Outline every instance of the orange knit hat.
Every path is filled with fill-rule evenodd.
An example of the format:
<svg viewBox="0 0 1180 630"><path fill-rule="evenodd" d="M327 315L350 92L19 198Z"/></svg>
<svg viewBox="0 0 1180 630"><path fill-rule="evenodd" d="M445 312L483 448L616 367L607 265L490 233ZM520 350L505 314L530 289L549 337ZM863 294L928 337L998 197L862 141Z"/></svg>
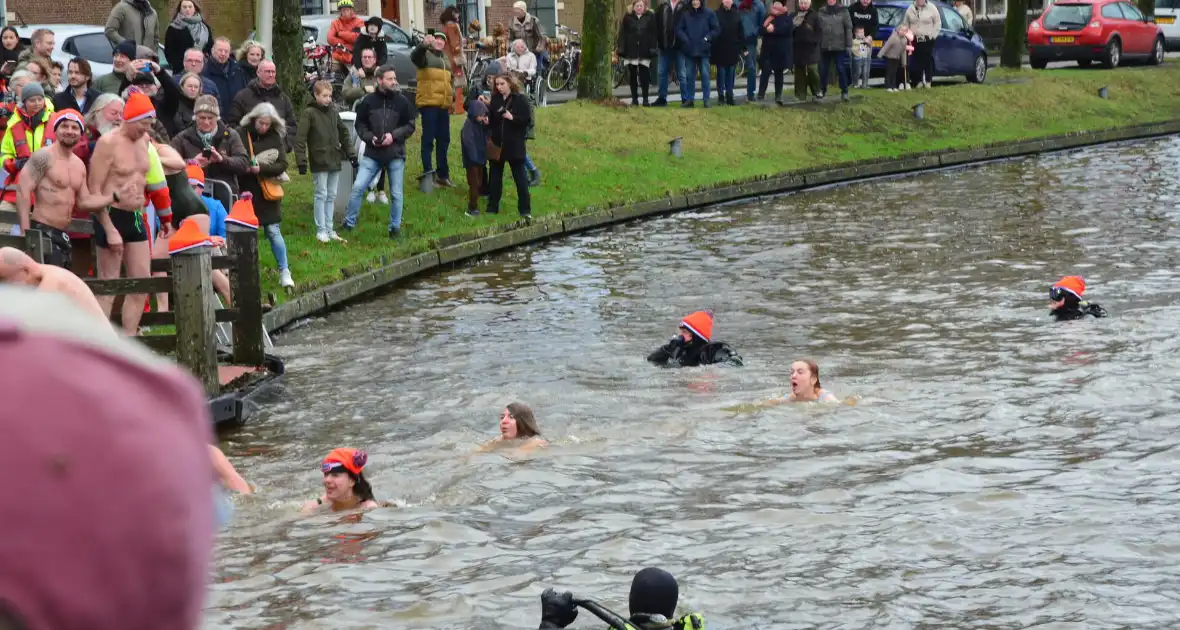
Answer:
<svg viewBox="0 0 1180 630"><path fill-rule="evenodd" d="M1081 301L1085 291L1085 282L1083 278L1079 276L1065 276L1051 287L1057 289L1062 289L1072 294Z"/></svg>
<svg viewBox="0 0 1180 630"><path fill-rule="evenodd" d="M186 173L189 185L199 185L203 187L205 186L205 175L203 170L199 165L191 164L186 167Z"/></svg>
<svg viewBox="0 0 1180 630"><path fill-rule="evenodd" d="M336 448L329 453L322 463L321 468L323 472L327 473L338 467L343 467L354 475L359 475L367 462L367 454L365 451L352 448Z"/></svg>
<svg viewBox="0 0 1180 630"><path fill-rule="evenodd" d="M137 91L133 91L129 95L123 110L123 120L126 122L132 122L156 116L156 112L150 98L144 93Z"/></svg>
<svg viewBox="0 0 1180 630"><path fill-rule="evenodd" d="M50 129L56 133L57 126L64 121L72 121L78 124L81 129L85 130L86 126L81 113L74 109L64 109L56 112L51 120Z"/></svg>
<svg viewBox="0 0 1180 630"><path fill-rule="evenodd" d="M703 339L707 342L711 341L713 322L713 314L709 311L699 311L691 314L686 317L680 322L680 326L686 328L699 337Z"/></svg>
<svg viewBox="0 0 1180 630"><path fill-rule="evenodd" d="M237 201L233 203L231 210L226 219L226 223L231 223L256 230L259 226L259 222L255 214L252 201L252 194L248 192L244 192Z"/></svg>
<svg viewBox="0 0 1180 630"><path fill-rule="evenodd" d="M168 243L169 254L172 255L195 248L205 246L213 246L209 236L205 233L197 223L190 218L183 220L176 233L171 236Z"/></svg>

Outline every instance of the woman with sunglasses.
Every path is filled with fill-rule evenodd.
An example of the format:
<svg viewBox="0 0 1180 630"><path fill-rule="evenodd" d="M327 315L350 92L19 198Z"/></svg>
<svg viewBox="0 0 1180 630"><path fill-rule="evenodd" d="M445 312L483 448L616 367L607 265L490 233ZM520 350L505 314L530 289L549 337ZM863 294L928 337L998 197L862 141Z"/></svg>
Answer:
<svg viewBox="0 0 1180 630"><path fill-rule="evenodd" d="M305 503L303 507L303 513L313 513L327 508L334 512L350 510L359 508L364 509L379 507L374 497L371 486L365 478L362 471L367 462L367 453L362 450L347 448L337 448L330 452L321 465L325 492L321 497Z"/></svg>
<svg viewBox="0 0 1180 630"><path fill-rule="evenodd" d="M547 446L548 442L542 437L533 412L527 405L517 402L513 402L508 404L502 412L499 423L500 435L481 447L480 451L486 451L497 447L510 445L526 451Z"/></svg>
<svg viewBox="0 0 1180 630"><path fill-rule="evenodd" d="M1086 287L1084 279L1079 276L1066 276L1052 286L1049 293L1051 315L1058 321L1065 321L1085 318L1086 316L1107 317L1107 312L1097 304L1082 300Z"/></svg>

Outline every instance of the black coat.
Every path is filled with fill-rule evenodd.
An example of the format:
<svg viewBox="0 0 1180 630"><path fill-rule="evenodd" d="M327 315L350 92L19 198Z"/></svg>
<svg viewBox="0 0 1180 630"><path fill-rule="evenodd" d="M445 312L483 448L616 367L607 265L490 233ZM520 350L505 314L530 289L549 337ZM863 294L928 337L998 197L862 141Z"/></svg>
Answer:
<svg viewBox="0 0 1180 630"><path fill-rule="evenodd" d="M92 88L87 88L85 96L85 105L80 108L78 104L72 88L67 87L65 91L53 95L53 102L55 111L60 111L66 109L73 109L78 111L84 115L89 112L95 100L102 93Z"/></svg>
<svg viewBox="0 0 1180 630"><path fill-rule="evenodd" d="M855 1L848 9L850 13L853 29L859 28L863 28L865 34L876 39L879 25L879 16L877 8L871 1L867 7L861 5L859 1Z"/></svg>
<svg viewBox="0 0 1180 630"><path fill-rule="evenodd" d="M772 16L770 24L774 27L773 32L768 31L765 26L761 28L762 39L761 60L764 65L772 69L786 69L791 56L793 43L793 25L792 21L793 15L785 13L778 16Z"/></svg>
<svg viewBox="0 0 1180 630"><path fill-rule="evenodd" d="M407 139L414 133L417 112L411 101L399 90L384 91L380 87L360 100L355 109L355 129L359 138L365 145L364 157L372 159L384 166L397 159L404 160ZM391 145L375 146L373 142L382 138L389 133L394 141Z"/></svg>
<svg viewBox="0 0 1180 630"><path fill-rule="evenodd" d="M241 192L250 192L253 196L253 206L260 225L267 225L281 223L281 200L267 200L262 193L260 180L277 178L287 171L287 155L285 139L273 125L263 136L258 136L256 130L252 127L237 130L243 144L252 145L254 156L271 149L276 149L279 154L278 160L272 163L261 165L259 173L247 173L239 176L238 181Z"/></svg>
<svg viewBox="0 0 1180 630"><path fill-rule="evenodd" d="M719 67L736 66L740 60L740 54L746 47L740 12L735 5L727 10L722 6L715 11L720 30L712 45L710 59L712 64Z"/></svg>
<svg viewBox="0 0 1180 630"><path fill-rule="evenodd" d="M186 51L194 47L194 41L192 35L187 28L179 28L169 25L165 33L164 40L165 57L172 71L179 76L184 71L183 58ZM209 37L203 50L207 58L211 53L214 38L212 30L206 20L205 25L209 32Z"/></svg>
<svg viewBox="0 0 1180 630"><path fill-rule="evenodd" d="M657 42L660 50L671 50L677 48L676 28L679 20L691 4L690 0L680 0L673 11L669 1L666 0L659 5L656 15Z"/></svg>
<svg viewBox="0 0 1180 630"><path fill-rule="evenodd" d="M728 364L736 366L743 365L742 358L726 344L722 342L706 342L702 339L696 337L690 342L685 343L680 336L676 336L669 342L646 357L648 361L657 365L669 367L693 367L701 365L720 364Z"/></svg>
<svg viewBox="0 0 1180 630"><path fill-rule="evenodd" d="M511 93L506 99L498 92L494 92L489 107L489 136L493 143L501 148L501 162L523 161L526 156L526 139L531 113L527 97L517 93ZM508 121L503 115L505 111L511 112L513 119Z"/></svg>
<svg viewBox="0 0 1180 630"><path fill-rule="evenodd" d="M376 63L378 67L385 65L387 61L389 39L380 33L376 38L370 37L367 33L363 32L357 38L353 47L352 54L353 66L358 69L362 68L361 54L364 49L369 48L373 49L376 55Z"/></svg>
<svg viewBox="0 0 1180 630"><path fill-rule="evenodd" d="M799 20L799 25L794 27L793 34L793 52L794 62L797 66L818 64L820 59L820 48L822 36L822 32L817 11L813 8L804 13L797 13L792 16L792 24Z"/></svg>
<svg viewBox="0 0 1180 630"><path fill-rule="evenodd" d="M658 56L659 48L656 14L650 10L638 17L632 12L627 13L621 20L617 44L617 51L620 59L652 59Z"/></svg>

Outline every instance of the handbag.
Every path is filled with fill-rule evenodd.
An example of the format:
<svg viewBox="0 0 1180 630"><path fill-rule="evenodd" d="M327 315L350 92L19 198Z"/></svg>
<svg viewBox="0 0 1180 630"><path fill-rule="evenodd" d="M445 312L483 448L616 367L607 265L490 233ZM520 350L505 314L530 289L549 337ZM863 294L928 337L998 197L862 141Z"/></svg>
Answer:
<svg viewBox="0 0 1180 630"><path fill-rule="evenodd" d="M260 188L264 199L271 201L278 201L283 199L285 192L280 182L272 178L265 178L259 177ZM255 155L252 143L252 139L248 130L246 134L248 143L250 156L253 162L255 159Z"/></svg>
<svg viewBox="0 0 1180 630"><path fill-rule="evenodd" d="M497 162L502 160L502 146L496 145L489 133L487 140L487 146L486 151L488 160ZM504 120L501 116L501 139L503 142L504 132ZM504 107L506 111L509 102L506 99Z"/></svg>

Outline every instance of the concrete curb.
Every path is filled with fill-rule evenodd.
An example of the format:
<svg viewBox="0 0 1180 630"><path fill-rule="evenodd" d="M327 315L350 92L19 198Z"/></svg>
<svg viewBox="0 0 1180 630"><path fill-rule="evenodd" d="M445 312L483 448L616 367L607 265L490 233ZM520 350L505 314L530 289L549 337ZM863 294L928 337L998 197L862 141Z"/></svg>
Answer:
<svg viewBox="0 0 1180 630"><path fill-rule="evenodd" d="M606 209L590 208L586 212L564 217L547 217L525 226L484 237L465 240L389 264L302 295L277 307L264 316L264 325L273 333L300 319L334 308L432 269L553 237L646 217L657 216L708 205L877 177L898 175L949 167L954 167L1128 140L1149 138L1180 133L1180 120L1069 134L960 150L949 150L849 163L827 168L808 169L742 182L721 185L670 197Z"/></svg>

